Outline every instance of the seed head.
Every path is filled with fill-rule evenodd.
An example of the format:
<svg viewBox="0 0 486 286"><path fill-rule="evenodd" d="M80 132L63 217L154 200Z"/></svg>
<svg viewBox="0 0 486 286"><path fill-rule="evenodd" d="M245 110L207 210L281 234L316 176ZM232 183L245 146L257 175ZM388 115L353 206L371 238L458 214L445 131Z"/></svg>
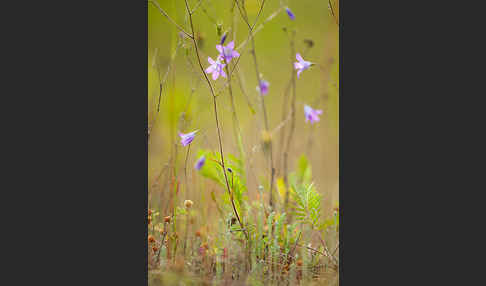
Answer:
<svg viewBox="0 0 486 286"><path fill-rule="evenodd" d="M314 45L314 43L312 39L304 39L304 43L309 47L307 48L312 48Z"/></svg>
<svg viewBox="0 0 486 286"><path fill-rule="evenodd" d="M149 235L148 238L148 242L150 243L154 243L155 241L155 239L153 235Z"/></svg>
<svg viewBox="0 0 486 286"><path fill-rule="evenodd" d="M185 207L188 209L192 207L193 203L191 200L185 200L184 203Z"/></svg>

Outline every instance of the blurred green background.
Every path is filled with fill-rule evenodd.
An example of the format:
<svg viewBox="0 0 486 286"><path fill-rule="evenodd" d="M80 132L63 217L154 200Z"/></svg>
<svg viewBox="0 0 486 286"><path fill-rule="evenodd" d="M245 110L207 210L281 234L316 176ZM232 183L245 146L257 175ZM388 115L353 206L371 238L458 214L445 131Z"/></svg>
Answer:
<svg viewBox="0 0 486 286"><path fill-rule="evenodd" d="M287 1L267 0L256 27L271 15L277 13L255 36L255 42L259 68L262 75L271 85L265 100L268 112L270 129L273 130L282 123L282 107L286 97L284 93L291 76L295 55L290 56L289 35L282 29L295 30L295 49L316 65L303 72L297 82L296 127L289 159L289 170L293 170L301 154L307 154L313 169L313 175L317 190L323 194L323 210L327 213L338 203L339 149L339 105L338 90L339 36L338 27L328 8L328 1L303 0ZM191 182L197 179L192 167L197 159L196 154L198 148L217 150L218 146L212 101L208 86L199 68L191 41L180 37L180 32L160 12L155 6L148 3L148 105L150 137L149 148L149 194L167 191L159 181L179 141L178 131L186 132L199 129L188 160ZM251 171L255 176L248 175L248 196L253 199L257 194L256 186L269 176L261 149L261 133L263 129L263 118L252 57L250 52L251 44L239 50L241 59L238 65L241 82L247 97L242 93L238 78L233 78L232 84L245 152L252 163ZM214 58L218 55L214 45L219 44L218 25L221 32L229 31L226 44L234 39L236 48L248 38L248 30L237 9L232 14L233 0L203 0L193 16L195 28L204 68L208 67L207 56ZM221 92L217 98L225 153L239 154L234 138L229 95L224 85L225 79L220 78L213 82L216 90ZM169 14L171 18L189 32L190 27L183 0L162 0L157 2ZM320 122L312 126L305 122L303 107L304 103L324 111ZM261 2L257 0L245 0L251 24L255 19ZM275 163L282 163L278 157L280 129L273 133ZM295 21L291 21L284 10L287 5L296 16ZM185 151L179 147L177 159L179 163L185 160ZM157 112L160 82L164 82L160 104L160 112ZM190 7L195 7L199 0L189 0ZM304 40L312 40L314 46L310 49ZM170 66L172 55L175 61ZM251 110L250 105L254 108L255 114ZM234 22L235 28L230 30Z"/></svg>

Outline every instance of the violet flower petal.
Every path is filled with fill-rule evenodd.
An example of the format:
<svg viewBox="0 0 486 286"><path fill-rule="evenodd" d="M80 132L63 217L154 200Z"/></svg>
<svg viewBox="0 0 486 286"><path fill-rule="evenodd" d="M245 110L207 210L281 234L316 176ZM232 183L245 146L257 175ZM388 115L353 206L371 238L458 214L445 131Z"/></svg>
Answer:
<svg viewBox="0 0 486 286"><path fill-rule="evenodd" d="M299 62L303 62L304 61L301 55L299 54L301 53L297 53L296 56L296 58Z"/></svg>
<svg viewBox="0 0 486 286"><path fill-rule="evenodd" d="M186 134L179 132L179 136L181 137L181 144L184 146L186 146L190 144L194 139L195 135L198 130L191 132Z"/></svg>
<svg viewBox="0 0 486 286"><path fill-rule="evenodd" d="M320 121L320 119L318 115L322 114L322 110L316 110L305 104L304 109L306 120L306 122L310 122L312 124L316 122Z"/></svg>
<svg viewBox="0 0 486 286"><path fill-rule="evenodd" d="M219 53L223 53L223 46L221 45L216 45L216 49L217 49Z"/></svg>

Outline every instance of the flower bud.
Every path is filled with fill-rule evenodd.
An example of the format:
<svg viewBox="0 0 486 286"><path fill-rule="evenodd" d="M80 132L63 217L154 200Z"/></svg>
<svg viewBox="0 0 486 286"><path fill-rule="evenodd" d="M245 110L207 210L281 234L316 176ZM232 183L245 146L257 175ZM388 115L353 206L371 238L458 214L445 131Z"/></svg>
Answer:
<svg viewBox="0 0 486 286"><path fill-rule="evenodd" d="M221 39L220 45L223 45L227 37L227 32L225 32Z"/></svg>

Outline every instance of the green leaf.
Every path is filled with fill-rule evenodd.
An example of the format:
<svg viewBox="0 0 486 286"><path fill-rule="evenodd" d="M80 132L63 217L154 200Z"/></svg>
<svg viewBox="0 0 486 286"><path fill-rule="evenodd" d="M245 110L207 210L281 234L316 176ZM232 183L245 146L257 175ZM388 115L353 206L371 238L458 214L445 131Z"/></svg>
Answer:
<svg viewBox="0 0 486 286"><path fill-rule="evenodd" d="M233 194L235 205L238 211L242 210L243 202L248 198L243 194L247 191L245 179L244 168L242 160L235 156L229 153L225 153L225 167L231 169L230 173L227 169L226 172L228 183ZM222 166L220 163L221 159L220 155L207 150L201 149L197 153L198 158L203 155L206 157L205 163L199 171L200 175L214 181L220 185L223 190L222 199L227 204L231 203L230 197L227 191L226 179L225 179Z"/></svg>
<svg viewBox="0 0 486 286"><path fill-rule="evenodd" d="M294 212L296 219L305 224L310 224L314 228L319 228L318 226L320 215L320 209L321 197L312 184L308 185L303 184L291 187L293 191L292 194L296 205L295 207L296 211Z"/></svg>

